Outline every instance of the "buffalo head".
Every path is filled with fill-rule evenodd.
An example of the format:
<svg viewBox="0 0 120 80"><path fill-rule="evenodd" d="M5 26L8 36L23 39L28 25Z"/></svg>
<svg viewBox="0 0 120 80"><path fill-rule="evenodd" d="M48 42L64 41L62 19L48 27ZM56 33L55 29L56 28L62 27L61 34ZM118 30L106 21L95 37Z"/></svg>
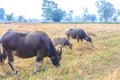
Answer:
<svg viewBox="0 0 120 80"><path fill-rule="evenodd" d="M60 67L60 61L62 57L62 47L60 47L60 50L57 50L57 55L56 55L52 57L51 56L51 60L54 66L59 67Z"/></svg>
<svg viewBox="0 0 120 80"><path fill-rule="evenodd" d="M68 44L68 46L71 50L72 48L72 44Z"/></svg>
<svg viewBox="0 0 120 80"><path fill-rule="evenodd" d="M86 38L87 42L90 42L92 45L92 39L89 37Z"/></svg>

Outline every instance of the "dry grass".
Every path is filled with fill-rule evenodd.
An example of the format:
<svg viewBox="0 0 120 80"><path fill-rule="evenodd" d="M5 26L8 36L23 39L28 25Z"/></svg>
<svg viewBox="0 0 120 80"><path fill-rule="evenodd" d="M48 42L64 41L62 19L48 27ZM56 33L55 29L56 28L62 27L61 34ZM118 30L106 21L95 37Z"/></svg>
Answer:
<svg viewBox="0 0 120 80"><path fill-rule="evenodd" d="M119 52L120 44L120 25L118 24L43 24L35 23L37 24L31 23L12 23L10 24L0 24L0 35L2 35L8 29L15 29L32 31L35 30L41 30L47 33L51 38L52 39L55 37L66 37L65 34L65 30L70 27L76 27L84 29L88 34L88 35L92 37L93 41L93 45L90 44L85 41L78 43L77 42L77 41L72 39L70 40L73 45L73 49L71 50L68 48L64 48L61 63L61 67L58 69L55 68L51 63L49 59L50 58L45 58L45 65L46 65L48 69L47 71L43 71L39 70L39 74L38 75L34 75L33 72L33 66L35 61L35 57L28 59L23 59L16 57L15 58L15 65L19 71L20 72L20 76L12 75L11 70L7 63L7 61L6 59L6 63L3 65L0 64L0 79L5 80L120 80L120 50Z"/></svg>

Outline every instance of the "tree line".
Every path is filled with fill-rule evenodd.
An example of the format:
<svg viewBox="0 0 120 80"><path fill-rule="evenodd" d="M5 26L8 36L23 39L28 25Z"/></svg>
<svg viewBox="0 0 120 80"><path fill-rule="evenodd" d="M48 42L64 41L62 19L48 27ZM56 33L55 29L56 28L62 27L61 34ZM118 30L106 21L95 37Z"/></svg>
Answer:
<svg viewBox="0 0 120 80"><path fill-rule="evenodd" d="M119 22L120 20L120 10L116 10L112 3L108 2L105 0L97 0L95 5L97 9L97 12L98 16L95 15L97 14L90 14L89 12L89 8L85 7L83 9L83 13L80 14L80 15L73 17L74 12L75 11L71 10L67 12L58 7L58 4L53 1L47 0L43 0L42 7L42 12L43 12L41 16L43 17L43 20L42 21L48 22L46 21L55 22ZM17 22L25 21L23 22L27 21L29 21L23 17L22 15L15 17L14 18L14 14L15 13L5 14L5 12L4 8L0 8L0 20L3 21L1 20L12 21L19 21ZM34 21L39 21L35 19L34 19ZM31 19L28 20L31 21L33 20Z"/></svg>

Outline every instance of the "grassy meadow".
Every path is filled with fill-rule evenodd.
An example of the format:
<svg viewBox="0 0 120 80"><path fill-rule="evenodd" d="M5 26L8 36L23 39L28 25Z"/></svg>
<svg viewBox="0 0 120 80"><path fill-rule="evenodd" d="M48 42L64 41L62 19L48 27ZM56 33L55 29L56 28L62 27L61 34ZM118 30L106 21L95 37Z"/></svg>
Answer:
<svg viewBox="0 0 120 80"><path fill-rule="evenodd" d="M18 75L12 75L12 71L10 67L8 66L7 61L7 59L4 65L0 64L0 80L120 80L120 24L57 24L43 23L45 24L39 23L18 23L2 24L1 22L0 27L0 36L8 29L15 29L32 31L35 30L40 30L46 32L52 40L55 37L66 37L65 34L65 30L70 27L76 27L84 29L87 34L93 39L93 45L92 45L85 41L77 43L77 40L71 39L70 40L70 41L73 45L73 49L71 50L67 47L68 48L63 48L62 59L60 63L61 63L61 67L60 68L56 68L52 65L50 60L49 58L45 58L44 61L44 63L47 68L47 70L45 71L43 71L39 68L39 71L37 75L34 75L33 72L34 65L35 61L35 57L27 59L23 59L21 58L15 57L15 65L20 74ZM58 48L59 48L59 46L55 47ZM38 66L40 67L41 65Z"/></svg>

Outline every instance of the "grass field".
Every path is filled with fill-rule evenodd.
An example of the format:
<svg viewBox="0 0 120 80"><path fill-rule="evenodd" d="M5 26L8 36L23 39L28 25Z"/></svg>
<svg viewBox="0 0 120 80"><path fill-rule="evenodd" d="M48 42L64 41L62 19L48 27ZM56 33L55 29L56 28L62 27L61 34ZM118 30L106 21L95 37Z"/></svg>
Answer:
<svg viewBox="0 0 120 80"><path fill-rule="evenodd" d="M76 40L70 39L70 41L73 45L73 49L71 50L68 48L64 48L63 50L61 63L61 67L59 68L55 68L51 63L49 59L50 58L45 58L44 61L45 65L47 68L47 70L45 71L41 71L39 68L39 73L36 75L33 74L33 69L35 61L35 57L27 59L23 59L16 57L15 58L15 65L18 70L20 74L18 75L12 75L12 71L8 65L6 60L5 64L3 65L0 64L0 80L120 80L120 24L54 24L30 23L12 23L8 24L0 24L0 35L1 35L8 29L12 29L27 30L31 31L36 30L41 30L47 33L52 40L55 37L66 37L65 34L65 30L70 27L76 27L84 29L87 34L93 39L93 45L90 44L85 41L79 43L78 44Z"/></svg>

